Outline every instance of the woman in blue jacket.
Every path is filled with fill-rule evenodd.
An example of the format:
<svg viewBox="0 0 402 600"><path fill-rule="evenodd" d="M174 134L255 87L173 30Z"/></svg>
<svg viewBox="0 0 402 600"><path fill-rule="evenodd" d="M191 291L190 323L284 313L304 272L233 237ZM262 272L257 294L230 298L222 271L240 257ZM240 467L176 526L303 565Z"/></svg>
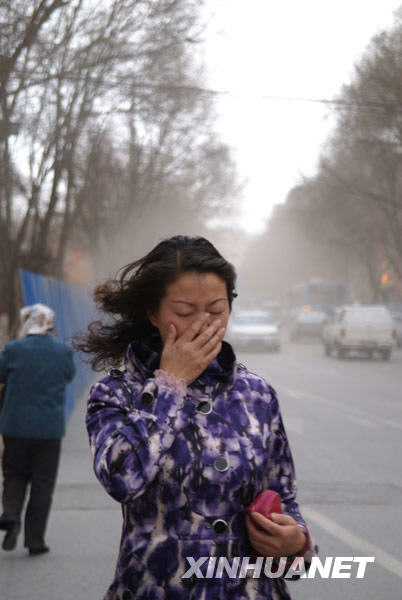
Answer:
<svg viewBox="0 0 402 600"><path fill-rule="evenodd" d="M92 323L79 348L94 355L93 367L120 366L125 356L125 370L114 369L92 388L88 405L87 422L96 475L108 493L122 505L123 529L115 577L104 600L203 600L290 599L283 577L250 577L226 568L214 570L221 557L229 562L246 557L289 557L303 554L307 562L314 549L295 498L296 488L292 458L283 425L275 391L265 380L237 364L232 348L223 339L234 295L235 273L231 266L206 239L177 236L160 243L144 258L127 266L119 279L98 287L94 296L102 309L113 316L105 322ZM270 520L257 513L246 514L247 508L256 496L268 487L280 494L284 514L274 514Z"/></svg>
<svg viewBox="0 0 402 600"><path fill-rule="evenodd" d="M44 538L56 479L62 438L65 434L65 390L67 383L72 380L76 372L72 348L53 337L49 331L54 328L54 311L41 303L21 308L21 338L8 342L0 356L0 380L5 386L2 408L0 415L0 432L3 436L4 450L2 459L3 481L3 513L0 519L0 528L6 531L2 546L4 550L14 550L20 528L22 510L27 489L30 484L30 494L25 515L25 543L30 555L38 555L48 551Z"/></svg>

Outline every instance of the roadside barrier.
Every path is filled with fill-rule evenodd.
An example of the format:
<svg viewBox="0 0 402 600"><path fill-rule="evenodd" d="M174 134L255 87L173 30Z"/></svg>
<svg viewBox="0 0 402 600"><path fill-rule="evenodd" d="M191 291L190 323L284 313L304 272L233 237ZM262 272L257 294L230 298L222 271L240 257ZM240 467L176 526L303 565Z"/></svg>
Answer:
<svg viewBox="0 0 402 600"><path fill-rule="evenodd" d="M19 274L24 305L31 305L39 302L47 305L55 311L56 315L55 329L58 338L71 344L71 336L78 332L86 330L88 323L96 317L96 308L87 291L53 278L20 269ZM67 418L71 415L76 398L80 398L85 394L95 378L90 366L82 361L79 354L75 352L74 357L77 368L77 373L74 379L67 387L66 394L67 398L66 410Z"/></svg>

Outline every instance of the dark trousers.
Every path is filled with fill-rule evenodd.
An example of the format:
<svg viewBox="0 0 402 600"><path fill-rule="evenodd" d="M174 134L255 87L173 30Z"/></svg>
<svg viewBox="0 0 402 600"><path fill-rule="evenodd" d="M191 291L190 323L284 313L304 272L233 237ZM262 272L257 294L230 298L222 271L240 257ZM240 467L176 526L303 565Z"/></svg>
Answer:
<svg viewBox="0 0 402 600"><path fill-rule="evenodd" d="M2 460L3 480L3 514L0 521L20 524L22 511L27 490L30 484L30 493L24 520L25 546L31 548L42 548L45 544L44 537L57 475L61 445L61 439L26 439L3 436L4 444L4 451Z"/></svg>

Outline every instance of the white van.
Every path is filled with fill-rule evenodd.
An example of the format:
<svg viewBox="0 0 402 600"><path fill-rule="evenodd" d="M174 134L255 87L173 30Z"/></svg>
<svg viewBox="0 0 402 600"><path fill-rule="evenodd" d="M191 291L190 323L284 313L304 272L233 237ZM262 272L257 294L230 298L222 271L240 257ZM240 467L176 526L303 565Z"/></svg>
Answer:
<svg viewBox="0 0 402 600"><path fill-rule="evenodd" d="M353 350L365 352L370 357L377 351L385 361L391 357L392 348L396 346L396 334L395 325L391 314L385 306L379 305L371 305L367 306L352 306L336 309L332 319L323 327L323 338L326 355L330 355L334 349L340 359Z"/></svg>

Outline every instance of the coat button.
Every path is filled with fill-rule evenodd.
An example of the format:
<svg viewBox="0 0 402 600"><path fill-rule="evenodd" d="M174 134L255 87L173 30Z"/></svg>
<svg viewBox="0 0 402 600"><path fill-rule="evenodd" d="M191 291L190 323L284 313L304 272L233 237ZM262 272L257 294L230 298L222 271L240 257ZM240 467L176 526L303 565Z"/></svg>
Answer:
<svg viewBox="0 0 402 600"><path fill-rule="evenodd" d="M153 400L154 402L154 397L152 393L147 391L146 391L141 395L141 399L143 403L143 404L148 405L152 404Z"/></svg>
<svg viewBox="0 0 402 600"><path fill-rule="evenodd" d="M222 472L226 471L229 467L229 465L227 459L224 457L219 457L215 459L213 464L215 469L218 471Z"/></svg>
<svg viewBox="0 0 402 600"><path fill-rule="evenodd" d="M154 381L150 381L145 384L143 391L141 395L141 400L143 404L148 405L152 404L155 399L158 392L158 389Z"/></svg>
<svg viewBox="0 0 402 600"><path fill-rule="evenodd" d="M200 402L197 407L197 411L201 413L206 415L212 412L212 406L211 402L207 401L208 400L204 400Z"/></svg>
<svg viewBox="0 0 402 600"><path fill-rule="evenodd" d="M112 369L110 372L110 376L115 377L117 378L122 376L124 374L118 369Z"/></svg>
<svg viewBox="0 0 402 600"><path fill-rule="evenodd" d="M215 533L220 535L224 533L228 529L228 525L226 521L222 519L216 519L212 524L213 529Z"/></svg>

